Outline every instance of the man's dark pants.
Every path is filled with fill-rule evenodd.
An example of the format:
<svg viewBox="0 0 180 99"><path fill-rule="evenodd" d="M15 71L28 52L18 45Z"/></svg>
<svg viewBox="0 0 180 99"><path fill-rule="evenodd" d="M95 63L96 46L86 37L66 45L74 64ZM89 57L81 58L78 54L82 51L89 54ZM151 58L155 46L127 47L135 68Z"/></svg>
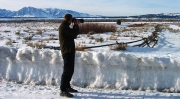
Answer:
<svg viewBox="0 0 180 99"><path fill-rule="evenodd" d="M70 88L70 83L72 76L74 72L74 67L75 53L66 53L62 55L64 62L63 73L61 79L61 86L60 87L61 91L66 91L67 88Z"/></svg>

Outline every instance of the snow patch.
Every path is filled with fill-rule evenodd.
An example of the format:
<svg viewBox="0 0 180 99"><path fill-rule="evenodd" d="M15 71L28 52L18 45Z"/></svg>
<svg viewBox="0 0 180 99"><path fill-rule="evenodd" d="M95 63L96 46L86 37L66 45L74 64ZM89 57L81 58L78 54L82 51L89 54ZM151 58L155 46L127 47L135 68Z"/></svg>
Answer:
<svg viewBox="0 0 180 99"><path fill-rule="evenodd" d="M180 69L180 62L171 58L172 57L167 57L137 56L130 54L122 52L113 51L105 52L94 52L89 51L89 52L76 52L75 68L75 72L71 83L76 86L84 87L97 88L103 88L122 89L145 90L150 89L155 90L170 89L174 88L174 91L179 91L180 87L180 77L179 73ZM14 82L20 83L38 85L60 85L61 75L62 74L63 62L60 51L52 50L42 50L27 48L16 49L5 47L0 47L0 74L1 80L16 81Z"/></svg>
<svg viewBox="0 0 180 99"><path fill-rule="evenodd" d="M169 27L176 30L180 29L180 27L176 25L170 25Z"/></svg>

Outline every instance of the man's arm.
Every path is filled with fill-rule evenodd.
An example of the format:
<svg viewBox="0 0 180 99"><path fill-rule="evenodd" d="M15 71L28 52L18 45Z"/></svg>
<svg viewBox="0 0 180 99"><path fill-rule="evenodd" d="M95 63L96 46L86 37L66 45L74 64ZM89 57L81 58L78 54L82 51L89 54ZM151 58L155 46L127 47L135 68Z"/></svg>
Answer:
<svg viewBox="0 0 180 99"><path fill-rule="evenodd" d="M74 30L76 34L75 39L79 33L79 27L76 23L73 27Z"/></svg>
<svg viewBox="0 0 180 99"><path fill-rule="evenodd" d="M62 27L62 28L61 31L62 29L62 34L65 35L70 36L76 38L78 34L79 30L79 26L75 24L73 27L73 29L72 29L68 26Z"/></svg>

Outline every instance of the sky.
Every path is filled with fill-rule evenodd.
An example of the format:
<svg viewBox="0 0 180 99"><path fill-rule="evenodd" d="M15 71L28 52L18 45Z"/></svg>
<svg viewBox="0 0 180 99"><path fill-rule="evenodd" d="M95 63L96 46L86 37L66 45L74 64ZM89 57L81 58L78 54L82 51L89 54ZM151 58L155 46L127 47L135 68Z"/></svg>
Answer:
<svg viewBox="0 0 180 99"><path fill-rule="evenodd" d="M97 15L116 16L124 16L135 15L150 14L169 13L180 13L180 0L0 0L0 9L5 9L9 10L16 11L24 7L30 7L28 6L39 8L55 8L62 9L71 10L83 13L87 13L93 15Z"/></svg>

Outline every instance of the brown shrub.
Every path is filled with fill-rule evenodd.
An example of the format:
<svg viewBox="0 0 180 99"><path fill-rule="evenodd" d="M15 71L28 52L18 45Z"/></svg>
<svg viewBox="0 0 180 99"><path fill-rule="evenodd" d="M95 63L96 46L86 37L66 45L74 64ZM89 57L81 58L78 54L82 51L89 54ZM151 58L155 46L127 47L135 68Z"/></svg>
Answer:
<svg viewBox="0 0 180 99"><path fill-rule="evenodd" d="M85 51L84 47L82 46L76 46L76 51Z"/></svg>
<svg viewBox="0 0 180 99"><path fill-rule="evenodd" d="M10 30L6 30L3 32L12 32Z"/></svg>
<svg viewBox="0 0 180 99"><path fill-rule="evenodd" d="M37 34L42 35L43 32L41 31L43 30L37 29L36 32Z"/></svg>
<svg viewBox="0 0 180 99"><path fill-rule="evenodd" d="M22 38L27 41L29 40L33 40L32 39L33 36L29 36Z"/></svg>
<svg viewBox="0 0 180 99"><path fill-rule="evenodd" d="M129 27L142 27L146 25L147 24L131 24L133 25L129 25Z"/></svg>
<svg viewBox="0 0 180 99"><path fill-rule="evenodd" d="M10 38L6 43L6 45L12 45L12 40Z"/></svg>
<svg viewBox="0 0 180 99"><path fill-rule="evenodd" d="M81 45L81 43L75 45L77 46L75 47L76 51L85 51L85 45Z"/></svg>
<svg viewBox="0 0 180 99"><path fill-rule="evenodd" d="M104 40L101 36L100 38L96 38L95 41L98 42L103 42Z"/></svg>
<svg viewBox="0 0 180 99"><path fill-rule="evenodd" d="M109 39L112 40L117 40L118 37L113 35L111 35Z"/></svg>
<svg viewBox="0 0 180 99"><path fill-rule="evenodd" d="M20 35L20 30L19 30L15 32L16 35Z"/></svg>
<svg viewBox="0 0 180 99"><path fill-rule="evenodd" d="M93 33L95 32L91 31L87 33L87 37L90 37L90 35L95 34Z"/></svg>
<svg viewBox="0 0 180 99"><path fill-rule="evenodd" d="M126 50L127 44L125 43L118 43L118 44L111 46L109 46L110 50Z"/></svg>
<svg viewBox="0 0 180 99"><path fill-rule="evenodd" d="M58 38L53 36L50 36L48 40L58 40Z"/></svg>
<svg viewBox="0 0 180 99"><path fill-rule="evenodd" d="M129 25L129 27L142 27L146 25L147 24L131 24L133 25Z"/></svg>
<svg viewBox="0 0 180 99"><path fill-rule="evenodd" d="M27 46L29 46L33 48L35 48L35 47L40 49L45 47L47 45L45 43L41 42L38 42L34 43L28 43Z"/></svg>
<svg viewBox="0 0 180 99"><path fill-rule="evenodd" d="M89 39L94 39L94 36L90 36Z"/></svg>
<svg viewBox="0 0 180 99"><path fill-rule="evenodd" d="M23 31L28 33L30 30L23 30Z"/></svg>
<svg viewBox="0 0 180 99"><path fill-rule="evenodd" d="M116 25L112 24L104 23L84 23L79 25L80 29L80 33L82 34L86 34L90 32L90 31L93 32L98 33L111 32L115 32L116 30Z"/></svg>

